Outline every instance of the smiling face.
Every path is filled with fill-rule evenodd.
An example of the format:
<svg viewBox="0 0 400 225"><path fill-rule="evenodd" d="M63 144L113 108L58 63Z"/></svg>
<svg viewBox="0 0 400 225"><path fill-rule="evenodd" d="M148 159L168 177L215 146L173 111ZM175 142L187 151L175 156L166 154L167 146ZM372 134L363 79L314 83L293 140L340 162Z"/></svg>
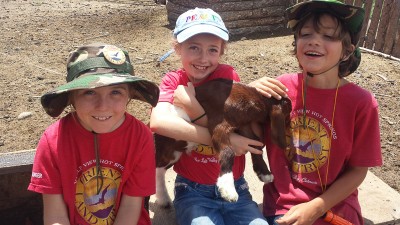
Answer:
<svg viewBox="0 0 400 225"><path fill-rule="evenodd" d="M306 72L310 72L314 74L327 74L338 75L339 67L339 62L343 57L343 47L341 39L341 28L338 24L338 22L335 18L328 14L322 14L317 19L317 25L315 22L314 17L310 17L303 25L299 31L296 38L296 56L302 69Z"/></svg>
<svg viewBox="0 0 400 225"><path fill-rule="evenodd" d="M208 76L218 67L220 58L223 53L224 49L224 41L220 38L216 36L211 34L206 34L204 33L196 35L181 43L176 45L175 49L178 55L180 56L183 68L187 73L191 82L196 83L200 82Z"/></svg>
<svg viewBox="0 0 400 225"><path fill-rule="evenodd" d="M118 85L107 86L91 89L85 89L72 91L71 95L71 101L76 111L77 117L82 126L89 131L93 131L97 133L106 133L111 132L118 128L122 123L124 121L127 104L130 100L128 84L120 84Z"/></svg>

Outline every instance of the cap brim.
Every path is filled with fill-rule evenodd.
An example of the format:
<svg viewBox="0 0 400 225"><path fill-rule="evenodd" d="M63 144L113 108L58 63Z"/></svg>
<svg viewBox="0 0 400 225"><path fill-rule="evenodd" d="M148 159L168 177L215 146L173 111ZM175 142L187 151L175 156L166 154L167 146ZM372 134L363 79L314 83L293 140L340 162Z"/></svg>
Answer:
<svg viewBox="0 0 400 225"><path fill-rule="evenodd" d="M193 36L202 33L207 33L212 34L219 37L225 41L229 41L229 36L228 32L218 27L212 25L204 24L197 24L186 29L177 34L176 38L177 38L178 43L181 43Z"/></svg>
<svg viewBox="0 0 400 225"><path fill-rule="evenodd" d="M107 86L125 83L130 84L130 94L132 99L137 99L148 103L154 106L158 103L159 90L158 86L154 83L138 76L133 76L129 74L122 74L111 73L107 74L93 74L83 75L77 78L72 81L60 86L45 94L41 98L41 103L47 114L53 117L56 117L60 115L68 103L68 92L75 90L86 89L90 89Z"/></svg>

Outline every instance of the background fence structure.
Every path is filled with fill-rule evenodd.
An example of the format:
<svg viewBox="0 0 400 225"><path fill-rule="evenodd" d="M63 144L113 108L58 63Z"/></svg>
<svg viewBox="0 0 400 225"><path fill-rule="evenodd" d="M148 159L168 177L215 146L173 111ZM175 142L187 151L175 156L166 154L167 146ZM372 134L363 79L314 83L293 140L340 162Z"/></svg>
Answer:
<svg viewBox="0 0 400 225"><path fill-rule="evenodd" d="M220 14L229 30L233 36L242 36L256 34L267 34L271 36L276 36L282 34L288 34L288 29L286 29L285 9L294 4L305 1L303 0L189 0L167 0L166 7L170 24L174 25L177 18L180 14L195 7L211 8ZM377 52L383 53L400 59L400 0L344 0L344 3L365 8L366 14L362 31L359 42L359 46Z"/></svg>
<svg viewBox="0 0 400 225"><path fill-rule="evenodd" d="M266 33L272 36L277 36L287 31L285 23L285 10L289 4L289 0L168 0L166 6L169 22L171 26L175 26L175 22L179 15L188 10L197 7L206 8L210 8L219 13L228 29L233 37L259 34Z"/></svg>
<svg viewBox="0 0 400 225"><path fill-rule="evenodd" d="M364 8L367 15L364 20L364 25L362 29L359 42L359 46L368 49L386 54L400 59L400 0L344 0L344 3L353 5ZM300 0L291 0L289 4L291 5L304 1Z"/></svg>

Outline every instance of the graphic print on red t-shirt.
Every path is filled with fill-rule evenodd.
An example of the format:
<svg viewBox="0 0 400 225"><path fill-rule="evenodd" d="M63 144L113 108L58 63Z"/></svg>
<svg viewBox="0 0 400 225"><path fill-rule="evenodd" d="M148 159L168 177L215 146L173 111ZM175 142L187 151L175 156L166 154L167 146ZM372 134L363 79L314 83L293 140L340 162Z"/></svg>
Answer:
<svg viewBox="0 0 400 225"><path fill-rule="evenodd" d="M78 212L86 222L90 224L103 225L112 224L116 217L115 205L116 203L118 189L121 181L122 176L120 172L112 168L105 167L101 167L101 171L102 177L96 173L97 170L95 165L82 172L77 179L76 186L75 205Z"/></svg>

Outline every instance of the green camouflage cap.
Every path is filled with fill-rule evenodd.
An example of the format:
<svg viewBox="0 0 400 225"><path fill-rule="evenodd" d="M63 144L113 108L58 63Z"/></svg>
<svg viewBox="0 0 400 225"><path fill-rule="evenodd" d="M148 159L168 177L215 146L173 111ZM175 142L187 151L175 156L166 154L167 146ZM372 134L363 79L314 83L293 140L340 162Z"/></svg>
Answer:
<svg viewBox="0 0 400 225"><path fill-rule="evenodd" d="M128 52L122 49L112 45L96 43L79 47L69 55L67 62L67 72L66 83L45 94L41 98L41 103L47 114L53 117L58 117L69 103L68 99L69 91L81 89L90 89L124 83L128 83L130 88L130 98L144 101L154 106L158 103L159 90L158 86L154 83L143 78L134 75L134 69L130 62Z"/></svg>
<svg viewBox="0 0 400 225"><path fill-rule="evenodd" d="M314 12L326 12L332 14L337 17L343 21L345 27L349 30L352 40L352 44L357 45L365 14L365 9L351 5L348 5L336 0L312 0L310 1L305 1L297 4L286 9L286 13L288 21L288 28L294 29L295 27L301 19L306 17L310 14Z"/></svg>

